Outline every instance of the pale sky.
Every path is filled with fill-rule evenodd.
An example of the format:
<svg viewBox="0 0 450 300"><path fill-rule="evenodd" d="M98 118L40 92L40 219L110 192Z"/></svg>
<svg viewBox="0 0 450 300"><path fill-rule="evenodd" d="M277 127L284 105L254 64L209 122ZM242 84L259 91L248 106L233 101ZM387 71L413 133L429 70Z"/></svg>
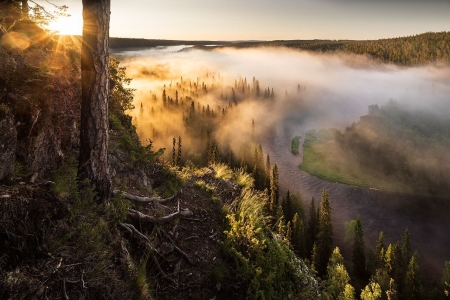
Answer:
<svg viewBox="0 0 450 300"><path fill-rule="evenodd" d="M111 15L110 36L157 39L198 40L265 40L288 39L377 39L412 35L432 31L450 31L450 0L290 0L194 0L184 1L162 0L111 0ZM69 13L73 16L60 21L61 34L81 34L82 8L82 0L52 0L57 5L69 5Z"/></svg>

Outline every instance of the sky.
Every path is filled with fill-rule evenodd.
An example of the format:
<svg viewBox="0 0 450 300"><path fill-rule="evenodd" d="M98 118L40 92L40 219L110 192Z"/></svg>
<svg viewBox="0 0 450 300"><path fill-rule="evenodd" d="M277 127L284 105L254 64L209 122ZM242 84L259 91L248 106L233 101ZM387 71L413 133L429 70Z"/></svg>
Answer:
<svg viewBox="0 0 450 300"><path fill-rule="evenodd" d="M266 40L289 39L353 39L357 40L387 38L413 35L431 31L435 32L450 31L450 0L225 0L191 0L187 1L159 0L111 0L111 13L110 36L115 37L147 38L152 39L203 40ZM60 29L61 34L81 34L82 22L82 0L52 0L56 5L68 5L70 17L55 23L51 28Z"/></svg>

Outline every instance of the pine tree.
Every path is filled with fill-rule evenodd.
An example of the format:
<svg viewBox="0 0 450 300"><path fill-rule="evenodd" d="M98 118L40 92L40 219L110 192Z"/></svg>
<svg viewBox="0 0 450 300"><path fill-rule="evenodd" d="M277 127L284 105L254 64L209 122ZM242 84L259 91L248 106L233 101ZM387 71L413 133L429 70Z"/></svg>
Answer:
<svg viewBox="0 0 450 300"><path fill-rule="evenodd" d="M274 213L276 208L278 205L279 194L278 169L276 164L275 164L272 169L270 181L270 210Z"/></svg>
<svg viewBox="0 0 450 300"><path fill-rule="evenodd" d="M307 231L307 238L308 238L306 247L307 255L312 255L313 246L314 246L316 239L318 231L318 220L316 212L314 196L311 201L309 213L309 219Z"/></svg>
<svg viewBox="0 0 450 300"><path fill-rule="evenodd" d="M421 277L419 263L419 257L416 251L412 256L410 260L406 274L405 287L405 295L406 299L417 300L424 299L424 292L423 283Z"/></svg>
<svg viewBox="0 0 450 300"><path fill-rule="evenodd" d="M283 204L282 202L283 211L287 221L292 221L293 215L293 208L292 201L289 189L286 194L286 197L283 198Z"/></svg>
<svg viewBox="0 0 450 300"><path fill-rule="evenodd" d="M269 154L267 154L266 160L265 171L266 183L266 188L270 189L270 177L271 177L270 173L271 169L270 158Z"/></svg>
<svg viewBox="0 0 450 300"><path fill-rule="evenodd" d="M167 104L167 99L166 90L164 89L162 94L163 104L165 107Z"/></svg>
<svg viewBox="0 0 450 300"><path fill-rule="evenodd" d="M292 225L291 221L288 221L286 227L286 238L292 246Z"/></svg>
<svg viewBox="0 0 450 300"><path fill-rule="evenodd" d="M305 245L305 230L304 225L302 220L300 220L298 213L296 213L293 218L293 222L292 220L293 226L293 241L292 243L297 253L300 257L305 257L305 250L306 252Z"/></svg>
<svg viewBox="0 0 450 300"><path fill-rule="evenodd" d="M342 256L338 247L336 247L333 251L328 263L327 268L327 276L326 285L324 293L324 299L345 299L344 295L345 296L350 299L354 299L353 295L349 292L350 288L348 285L350 285L350 277L347 272L344 265L344 260ZM347 296L345 292L347 288Z"/></svg>
<svg viewBox="0 0 450 300"><path fill-rule="evenodd" d="M387 299L390 300L397 300L397 292L395 288L395 283L394 279L390 278L389 288L390 289L386 291Z"/></svg>
<svg viewBox="0 0 450 300"><path fill-rule="evenodd" d="M316 239L317 249L317 254L315 262L314 260L315 267L319 275L321 276L325 275L327 264L332 252L333 240L333 235L331 219L331 209L329 197L328 190L324 190L322 194L322 199L320 204L319 227L319 232Z"/></svg>
<svg viewBox="0 0 450 300"><path fill-rule="evenodd" d="M109 203L111 192L111 181L109 169L108 154L109 131L108 127L109 97L110 93L109 84L110 77L109 58L109 35L110 13L110 0L83 0L83 28L81 48L81 117L78 165L78 178L80 183L87 179L98 194L100 202Z"/></svg>
<svg viewBox="0 0 450 300"><path fill-rule="evenodd" d="M382 292L380 285L378 283L371 281L362 291L360 296L362 300L376 300L381 298Z"/></svg>
<svg viewBox="0 0 450 300"><path fill-rule="evenodd" d="M176 139L177 138L173 137L173 142L172 157L172 166L176 166Z"/></svg>
<svg viewBox="0 0 450 300"><path fill-rule="evenodd" d="M405 270L407 265L408 265L413 253L412 252L412 247L411 243L410 236L408 229L405 229L405 231L401 238L401 252L405 268Z"/></svg>
<svg viewBox="0 0 450 300"><path fill-rule="evenodd" d="M177 165L180 166L182 165L182 140L181 136L179 136L178 141L178 146L177 161Z"/></svg>
<svg viewBox="0 0 450 300"><path fill-rule="evenodd" d="M384 233L381 231L378 238L376 245L376 254L375 252L376 258L376 262L375 264L376 268L382 267L384 263L385 248L384 239Z"/></svg>
<svg viewBox="0 0 450 300"><path fill-rule="evenodd" d="M356 276L363 277L366 275L365 247L364 237L362 225L359 216L357 216L355 227L355 232L353 246L352 257L353 269Z"/></svg>

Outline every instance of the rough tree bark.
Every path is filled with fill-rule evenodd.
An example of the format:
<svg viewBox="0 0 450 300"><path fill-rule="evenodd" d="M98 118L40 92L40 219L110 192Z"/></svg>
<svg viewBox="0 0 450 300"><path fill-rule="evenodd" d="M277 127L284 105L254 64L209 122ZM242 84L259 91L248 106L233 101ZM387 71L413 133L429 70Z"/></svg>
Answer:
<svg viewBox="0 0 450 300"><path fill-rule="evenodd" d="M28 14L29 10L28 0L23 0L21 1L22 5L22 9L21 7L22 12L22 16L25 18L28 18Z"/></svg>
<svg viewBox="0 0 450 300"><path fill-rule="evenodd" d="M109 47L110 0L83 0L83 30L81 54L82 89L80 143L78 174L79 180L89 179L98 194L100 201L104 202L110 199L111 183L108 165L108 107L109 85L109 67L108 63Z"/></svg>

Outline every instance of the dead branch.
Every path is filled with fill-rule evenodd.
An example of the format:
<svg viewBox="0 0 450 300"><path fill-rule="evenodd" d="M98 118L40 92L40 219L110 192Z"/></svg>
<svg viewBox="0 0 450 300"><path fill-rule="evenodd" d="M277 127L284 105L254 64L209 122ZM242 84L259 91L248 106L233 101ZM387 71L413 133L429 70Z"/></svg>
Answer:
<svg viewBox="0 0 450 300"><path fill-rule="evenodd" d="M188 255L177 246L176 245L169 235L161 228L158 228L158 230L162 232L167 239L169 239L169 240L177 251L184 257L189 264L194 265L196 265L195 264Z"/></svg>
<svg viewBox="0 0 450 300"><path fill-rule="evenodd" d="M146 204L149 203L160 203L160 204L171 200L175 198L178 194L179 193L177 193L170 197L166 198L162 198L158 196L149 198L150 197L143 197L130 194L129 193L118 190L113 190L113 195L121 194L123 195L125 199L132 201Z"/></svg>
<svg viewBox="0 0 450 300"><path fill-rule="evenodd" d="M140 240L144 242L147 247L156 253L159 254L157 250L152 246L150 241L147 236L143 234L132 225L131 224L123 223L118 224L123 228L130 232L132 235L136 235ZM155 264L158 270L162 277L170 281L176 285L178 286L178 284L174 279L167 275L165 273L162 269L155 255L151 255L152 260Z"/></svg>
<svg viewBox="0 0 450 300"><path fill-rule="evenodd" d="M180 216L191 216L193 213L188 209L181 209L181 211L178 204L178 210L175 212L171 214L162 217L150 216L133 209L129 209L128 216L132 219L137 220L141 222L148 223L161 223L170 221L174 219L175 217Z"/></svg>

